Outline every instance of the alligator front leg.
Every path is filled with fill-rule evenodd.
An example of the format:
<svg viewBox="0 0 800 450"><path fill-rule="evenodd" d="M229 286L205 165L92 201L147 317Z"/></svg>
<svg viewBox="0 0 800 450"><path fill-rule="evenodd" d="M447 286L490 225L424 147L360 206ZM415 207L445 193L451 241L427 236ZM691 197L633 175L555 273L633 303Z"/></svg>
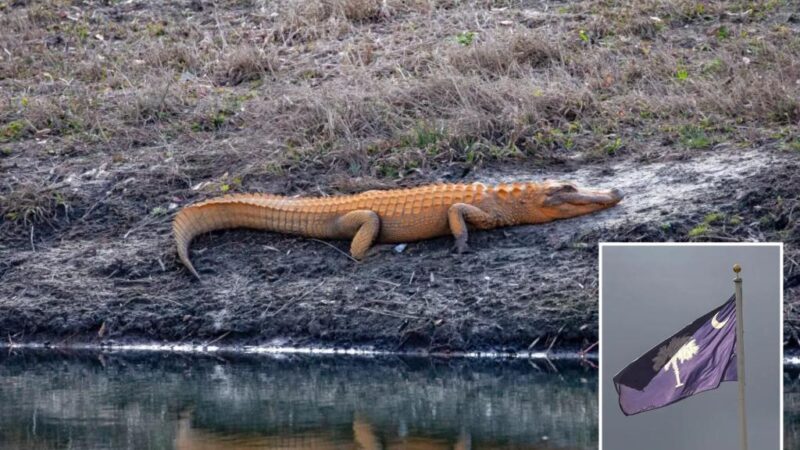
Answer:
<svg viewBox="0 0 800 450"><path fill-rule="evenodd" d="M380 230L380 218L375 212L368 210L356 210L348 213L336 219L335 225L341 236L352 237L351 247L350 251L353 258L361 260L377 238Z"/></svg>
<svg viewBox="0 0 800 450"><path fill-rule="evenodd" d="M467 240L468 236L467 224L479 229L490 229L496 227L496 220L492 215L475 206L463 203L456 203L451 206L448 211L448 221L450 229L455 239L455 248L458 253L462 253L468 250Z"/></svg>

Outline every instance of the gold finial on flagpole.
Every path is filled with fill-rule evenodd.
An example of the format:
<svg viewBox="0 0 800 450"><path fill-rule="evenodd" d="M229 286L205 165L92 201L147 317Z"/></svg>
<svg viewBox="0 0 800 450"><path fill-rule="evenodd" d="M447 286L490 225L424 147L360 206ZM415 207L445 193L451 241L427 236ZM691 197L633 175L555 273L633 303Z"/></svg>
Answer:
<svg viewBox="0 0 800 450"><path fill-rule="evenodd" d="M737 263L733 265L733 270L736 274L736 280L738 280L740 279L740 275L739 274L741 271L741 266Z"/></svg>

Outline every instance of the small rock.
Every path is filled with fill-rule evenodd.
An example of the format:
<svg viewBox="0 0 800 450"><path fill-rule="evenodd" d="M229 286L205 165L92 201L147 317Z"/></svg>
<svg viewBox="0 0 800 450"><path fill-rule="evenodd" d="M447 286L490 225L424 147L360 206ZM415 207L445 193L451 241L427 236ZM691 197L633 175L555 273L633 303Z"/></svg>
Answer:
<svg viewBox="0 0 800 450"><path fill-rule="evenodd" d="M179 81L182 82L192 81L196 79L197 77L192 73L188 71L184 71L180 76Z"/></svg>

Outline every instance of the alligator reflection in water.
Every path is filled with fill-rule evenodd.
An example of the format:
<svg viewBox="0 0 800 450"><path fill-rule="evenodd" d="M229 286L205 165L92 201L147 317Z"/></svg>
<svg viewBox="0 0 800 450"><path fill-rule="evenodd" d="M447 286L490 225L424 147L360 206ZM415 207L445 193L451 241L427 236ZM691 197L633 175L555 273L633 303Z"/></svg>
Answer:
<svg viewBox="0 0 800 450"><path fill-rule="evenodd" d="M0 404L15 406L0 410L0 443L8 443L14 448L175 448L188 450L238 448L354 449L595 448L597 428L596 371L572 364L559 364L558 374L537 369L531 361L486 361L397 358L292 357L284 358L227 356L199 357L159 354L56 354L26 351L0 357Z"/></svg>
<svg viewBox="0 0 800 450"><path fill-rule="evenodd" d="M352 423L352 441L331 432L320 431L302 435L257 436L251 435L234 437L213 433L205 430L192 428L190 418L180 418L175 443L176 450L222 450L246 448L265 449L310 449L321 450L332 449L397 450L466 450L472 448L470 437L466 432L453 439L438 438L419 436L404 436L382 437L372 424L357 418ZM491 449L506 449L515 447L492 443L481 443L480 448ZM536 444L521 446L532 450L543 449L567 448Z"/></svg>

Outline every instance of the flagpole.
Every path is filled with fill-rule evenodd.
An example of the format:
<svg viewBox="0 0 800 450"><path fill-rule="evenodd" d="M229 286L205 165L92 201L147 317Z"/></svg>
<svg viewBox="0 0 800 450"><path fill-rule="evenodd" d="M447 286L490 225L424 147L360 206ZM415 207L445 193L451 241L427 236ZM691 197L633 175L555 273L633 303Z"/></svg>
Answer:
<svg viewBox="0 0 800 450"><path fill-rule="evenodd" d="M747 427L745 409L745 368L744 341L743 337L744 333L742 289L742 280L740 276L741 266L735 263L732 270L737 274L734 280L735 286L736 308L736 339L737 375L739 391L740 442L742 450L748 450L747 439Z"/></svg>

